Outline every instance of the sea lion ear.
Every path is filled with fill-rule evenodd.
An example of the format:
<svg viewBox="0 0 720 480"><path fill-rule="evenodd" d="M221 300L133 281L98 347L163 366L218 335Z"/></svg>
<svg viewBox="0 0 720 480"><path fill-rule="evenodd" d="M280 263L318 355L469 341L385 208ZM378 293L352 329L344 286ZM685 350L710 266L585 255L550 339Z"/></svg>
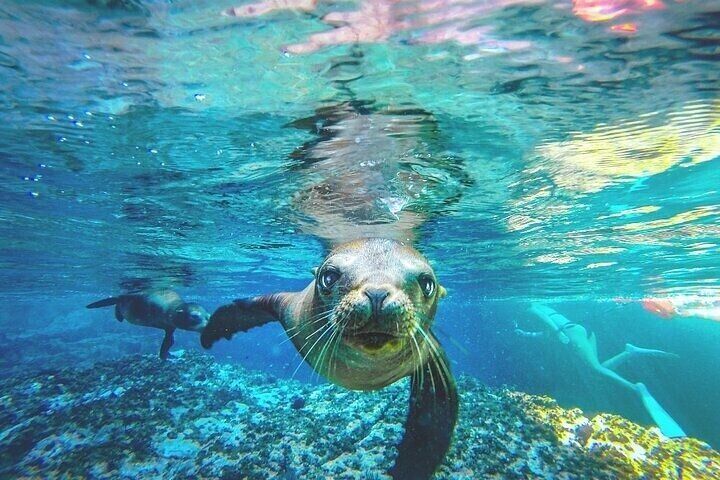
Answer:
<svg viewBox="0 0 720 480"><path fill-rule="evenodd" d="M438 285L438 299L440 299L444 298L447 294L447 290L442 286Z"/></svg>

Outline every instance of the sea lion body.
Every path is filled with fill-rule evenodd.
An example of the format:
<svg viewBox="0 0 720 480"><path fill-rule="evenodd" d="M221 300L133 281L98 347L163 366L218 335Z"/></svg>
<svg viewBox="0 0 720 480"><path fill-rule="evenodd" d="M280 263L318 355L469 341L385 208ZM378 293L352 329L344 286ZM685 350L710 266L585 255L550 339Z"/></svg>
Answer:
<svg viewBox="0 0 720 480"><path fill-rule="evenodd" d="M208 313L201 305L185 302L174 290L164 289L139 293L120 295L89 304L86 308L98 308L115 305L115 317L119 321L125 320L132 324L156 328L164 330L166 334L161 347L160 357L165 359L173 342L173 334L175 329L180 329L200 332L207 324L209 317Z"/></svg>
<svg viewBox="0 0 720 480"><path fill-rule="evenodd" d="M184 302L178 294L171 290L158 290L139 294L128 294L117 297L116 310L116 315L132 324L162 329L171 328L176 328L193 331L201 331L210 317L202 307L196 304Z"/></svg>
<svg viewBox="0 0 720 480"><path fill-rule="evenodd" d="M334 383L354 390L377 390L407 376L411 377L411 397L405 437L399 447L399 456L390 474L397 479L421 479L429 477L445 456L457 418L458 402L454 381L445 355L430 329L436 312L438 302L445 294L428 262L417 251L394 240L372 238L353 241L336 247L314 271L314 280L301 292L279 293L237 300L216 310L201 336L201 344L208 349L219 338L231 338L233 334L276 320L280 322L303 359L316 371Z"/></svg>

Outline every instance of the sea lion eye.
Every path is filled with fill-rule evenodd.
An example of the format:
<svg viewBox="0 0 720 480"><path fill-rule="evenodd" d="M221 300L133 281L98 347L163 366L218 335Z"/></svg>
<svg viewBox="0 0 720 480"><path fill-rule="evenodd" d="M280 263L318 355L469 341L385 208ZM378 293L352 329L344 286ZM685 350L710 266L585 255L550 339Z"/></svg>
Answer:
<svg viewBox="0 0 720 480"><path fill-rule="evenodd" d="M429 274L423 274L418 277L418 282L425 296L427 297L431 297L435 290L435 281Z"/></svg>
<svg viewBox="0 0 720 480"><path fill-rule="evenodd" d="M323 290L328 290L337 282L340 277L340 272L333 268L327 268L320 272L318 279L318 283Z"/></svg>

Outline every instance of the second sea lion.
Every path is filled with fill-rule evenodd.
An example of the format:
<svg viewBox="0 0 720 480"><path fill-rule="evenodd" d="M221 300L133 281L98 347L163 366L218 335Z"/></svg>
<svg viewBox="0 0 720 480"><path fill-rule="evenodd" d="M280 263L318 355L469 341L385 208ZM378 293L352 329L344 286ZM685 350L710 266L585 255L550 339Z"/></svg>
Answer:
<svg viewBox="0 0 720 480"><path fill-rule="evenodd" d="M159 355L162 360L166 359L170 348L174 342L173 336L175 329L179 329L200 332L208 324L209 314L202 306L195 303L186 303L174 290L165 289L129 294L112 297L89 304L86 308L99 308L115 305L115 316L118 321L126 320L132 324L157 328L164 330L165 334L161 347Z"/></svg>

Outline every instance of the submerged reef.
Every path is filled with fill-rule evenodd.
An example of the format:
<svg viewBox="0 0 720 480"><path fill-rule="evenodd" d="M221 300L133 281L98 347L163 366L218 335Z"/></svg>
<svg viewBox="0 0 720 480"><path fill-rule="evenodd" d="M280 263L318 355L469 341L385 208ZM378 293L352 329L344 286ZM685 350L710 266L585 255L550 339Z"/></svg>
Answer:
<svg viewBox="0 0 720 480"><path fill-rule="evenodd" d="M236 365L216 363L212 357L189 351L176 351L165 364L154 356L129 356L118 361L99 363L89 369L67 369L28 376L6 378L0 382L0 478L186 478L255 479L345 478L382 479L394 460L407 410L408 385L404 381L378 392L354 392L332 385L312 385L277 378ZM580 410L560 408L554 400L503 389L489 389L471 377L459 377L458 386L461 397L460 417L451 450L435 477L441 479L713 479L720 478L720 454L695 439L670 440L662 436L656 428L644 428L615 415L600 414L588 419Z"/></svg>

